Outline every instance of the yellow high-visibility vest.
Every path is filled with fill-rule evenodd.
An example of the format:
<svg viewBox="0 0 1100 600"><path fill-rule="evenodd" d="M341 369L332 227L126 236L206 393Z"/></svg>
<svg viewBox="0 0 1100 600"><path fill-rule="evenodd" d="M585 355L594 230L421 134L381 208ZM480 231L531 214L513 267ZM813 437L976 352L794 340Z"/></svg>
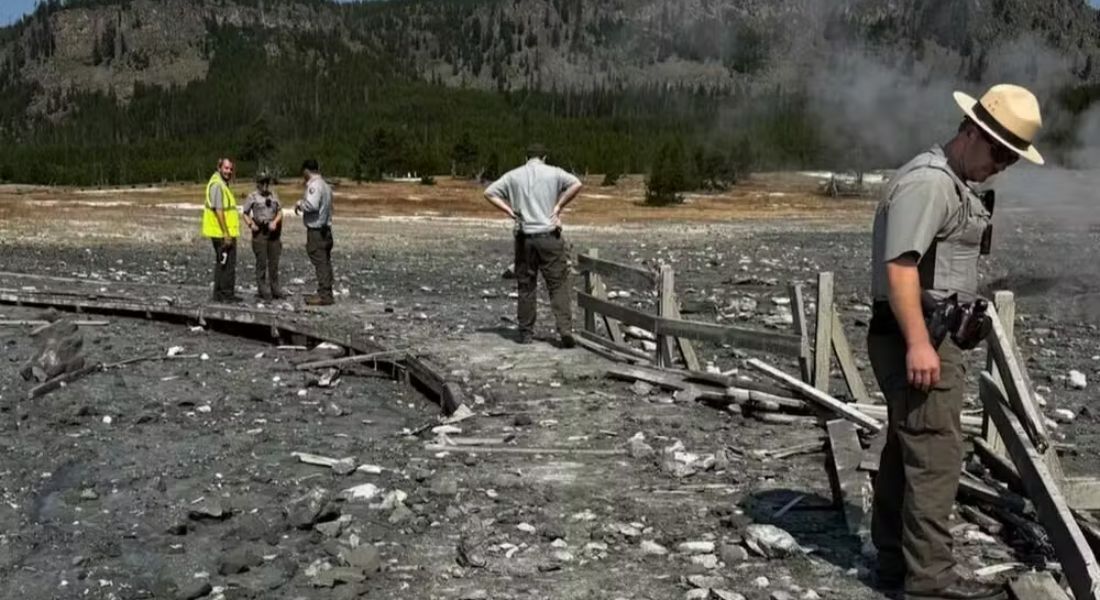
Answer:
<svg viewBox="0 0 1100 600"><path fill-rule="evenodd" d="M235 238L239 237L239 216L234 195L219 173L215 172L207 184L205 191L205 200L202 224L202 235L209 238L223 238L224 234L211 203L211 189L215 186L220 186L222 194L222 205L224 210L225 222L231 237Z"/></svg>

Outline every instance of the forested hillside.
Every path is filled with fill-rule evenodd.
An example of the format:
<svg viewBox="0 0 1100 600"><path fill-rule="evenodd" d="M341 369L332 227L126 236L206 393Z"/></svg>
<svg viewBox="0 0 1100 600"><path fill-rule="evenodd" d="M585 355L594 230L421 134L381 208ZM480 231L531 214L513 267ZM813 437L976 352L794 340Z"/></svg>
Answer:
<svg viewBox="0 0 1100 600"><path fill-rule="evenodd" d="M952 129L944 95L957 85L976 93L991 79L1032 84L1051 108L1049 142L1072 145L1075 119L1092 102L1097 34L1097 14L1080 0L1058 0L1059 10L1024 0L984 2L849 0L427 0L338 5L312 0L53 0L15 26L0 30L0 168L0 179L65 184L102 184L203 178L218 155L239 156L246 173L265 162L288 172L305 154L319 157L331 173L368 178L401 173L491 174L515 162L523 145L536 138L551 147L559 163L581 172L644 172L662 148L678 146L689 168L735 171L751 168L887 166L925 138Z"/></svg>

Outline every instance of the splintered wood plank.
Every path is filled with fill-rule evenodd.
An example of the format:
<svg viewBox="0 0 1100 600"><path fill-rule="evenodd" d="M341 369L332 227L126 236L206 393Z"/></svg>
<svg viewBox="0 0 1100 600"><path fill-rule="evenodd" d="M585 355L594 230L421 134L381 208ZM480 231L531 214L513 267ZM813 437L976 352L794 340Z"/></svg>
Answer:
<svg viewBox="0 0 1100 600"><path fill-rule="evenodd" d="M1018 578L1009 583L1009 590L1014 600L1071 600L1065 592L1055 581L1049 572L1033 572L1022 573Z"/></svg>
<svg viewBox="0 0 1100 600"><path fill-rule="evenodd" d="M871 507L871 483L867 473L859 469L862 453L856 426L848 420L836 419L828 422L826 427L828 435L830 448L829 473L835 502L842 507L850 535L859 536L868 531L868 517Z"/></svg>
<svg viewBox="0 0 1100 600"><path fill-rule="evenodd" d="M829 384L833 337L832 333L833 323L833 303L834 281L832 272L819 273L817 303L817 315L815 336L813 386L825 394L829 394Z"/></svg>
<svg viewBox="0 0 1100 600"><path fill-rule="evenodd" d="M622 281L641 291L651 291L658 282L657 274L650 270L643 268L599 258L597 253L589 251L587 255L582 254L578 256L577 270L582 272L593 273Z"/></svg>
<svg viewBox="0 0 1100 600"><path fill-rule="evenodd" d="M806 319L803 292L801 284L791 283L788 289L790 299L794 333L799 336L800 342L798 357L801 377L804 382L812 383L813 355L810 344Z"/></svg>
<svg viewBox="0 0 1100 600"><path fill-rule="evenodd" d="M982 396L985 408L999 431L1009 454L1035 507L1040 522L1046 530L1071 587L1077 600L1100 598L1100 567L1056 480L1051 474L1042 455L1032 443L1018 418L1010 409L1004 392L988 372L982 372L981 383L986 393ZM1010 371L1005 369L1006 380Z"/></svg>
<svg viewBox="0 0 1100 600"><path fill-rule="evenodd" d="M832 343L835 354L851 396L856 402L869 404L871 400L854 360L850 345L839 316L833 309Z"/></svg>
<svg viewBox="0 0 1100 600"><path fill-rule="evenodd" d="M1014 341L1009 335L995 307L989 307L993 325L993 329L988 339L989 348L993 356L1008 399L1032 443L1041 452L1045 452L1049 446L1049 435L1042 417L1032 396L1028 380L1016 352ZM1002 438L1006 432L1001 431Z"/></svg>
<svg viewBox="0 0 1100 600"><path fill-rule="evenodd" d="M687 370L692 371L697 371L701 370L700 363L694 348L690 340L684 338L676 337L676 342L685 363ZM672 307L672 318L680 320L682 317L678 298L673 294L674 299Z"/></svg>
<svg viewBox="0 0 1100 600"><path fill-rule="evenodd" d="M1014 341L1014 327L1016 310L1013 292L1005 291L995 291L993 302L1001 319L1006 338ZM988 415L983 415L983 435L990 448L995 452L1003 455L1005 451L1003 442L995 427L990 421ZM1001 378L995 364L993 353L991 349L987 349L986 370L991 373L996 381L1000 382Z"/></svg>
<svg viewBox="0 0 1100 600"><path fill-rule="evenodd" d="M881 430L884 425L879 421L874 419L812 386L757 359L749 359L748 364L754 368L777 380L786 384L802 394L807 399L845 419L853 422L874 432Z"/></svg>

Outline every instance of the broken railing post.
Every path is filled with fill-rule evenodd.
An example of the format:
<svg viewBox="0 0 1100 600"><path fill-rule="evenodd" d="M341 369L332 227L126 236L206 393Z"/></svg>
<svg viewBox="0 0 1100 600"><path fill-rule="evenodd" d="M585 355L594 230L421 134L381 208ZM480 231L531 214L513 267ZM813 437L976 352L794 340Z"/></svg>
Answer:
<svg viewBox="0 0 1100 600"><path fill-rule="evenodd" d="M1041 453L1046 451L1050 444L1049 435L1042 417L1033 398L1026 375L1018 357L1013 339L1009 336L996 308L991 306L989 311L992 322L992 331L987 339L989 348L999 372L1007 397L1032 443Z"/></svg>
<svg viewBox="0 0 1100 600"><path fill-rule="evenodd" d="M673 318L675 298L674 289L674 275L671 265L663 264L659 266L658 285L658 315L663 318ZM660 367L672 367L672 347L674 338L663 335L658 335L656 341L657 346L655 363Z"/></svg>
<svg viewBox="0 0 1100 600"><path fill-rule="evenodd" d="M981 379L983 406L999 431L1008 452L1034 505L1040 521L1047 532L1074 595L1079 600L1087 599L1094 600L1100 599L1100 567L1059 486L1059 482L1051 473L1042 455L1029 439L1029 435L1008 402L1004 391L988 372L982 372ZM1009 370L1004 370L1005 380L1010 379Z"/></svg>
<svg viewBox="0 0 1100 600"><path fill-rule="evenodd" d="M804 298L801 284L791 283L788 289L790 300L794 332L800 339L800 348L798 357L801 377L804 382L812 383L813 357L810 344L806 320Z"/></svg>
<svg viewBox="0 0 1100 600"><path fill-rule="evenodd" d="M834 307L832 311L833 318L832 331L832 346L850 395L855 402L869 404L871 400L860 375L848 340L839 317Z"/></svg>
<svg viewBox="0 0 1100 600"><path fill-rule="evenodd" d="M590 270L584 272L584 293L598 297L595 292L600 275ZM596 333L596 313L589 308L583 309L584 319L584 331L592 333ZM598 249L593 248L588 250L588 255L594 257L598 257Z"/></svg>
<svg viewBox="0 0 1100 600"><path fill-rule="evenodd" d="M1015 302L1013 293L1009 291L996 291L994 294L993 303L996 308L1007 339L1014 340ZM983 414L983 437L991 449L1000 454L1004 454L1004 446L995 426L991 422L987 414ZM995 381L1002 382L996 366L991 347L987 351L986 364L986 370L991 373Z"/></svg>
<svg viewBox="0 0 1100 600"><path fill-rule="evenodd" d="M825 394L829 394L829 381L833 342L832 330L833 326L833 302L834 280L832 272L824 272L819 274L818 282L817 309L814 356L813 386Z"/></svg>

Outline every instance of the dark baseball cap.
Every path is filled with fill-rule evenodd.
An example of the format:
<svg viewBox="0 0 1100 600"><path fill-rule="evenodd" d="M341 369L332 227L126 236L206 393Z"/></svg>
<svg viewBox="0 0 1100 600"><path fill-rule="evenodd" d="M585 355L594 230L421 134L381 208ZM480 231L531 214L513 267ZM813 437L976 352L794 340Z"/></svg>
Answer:
<svg viewBox="0 0 1100 600"><path fill-rule="evenodd" d="M546 156L548 152L546 148L543 144L539 143L533 143L528 145L526 151L526 155L528 158L537 157L541 157Z"/></svg>

